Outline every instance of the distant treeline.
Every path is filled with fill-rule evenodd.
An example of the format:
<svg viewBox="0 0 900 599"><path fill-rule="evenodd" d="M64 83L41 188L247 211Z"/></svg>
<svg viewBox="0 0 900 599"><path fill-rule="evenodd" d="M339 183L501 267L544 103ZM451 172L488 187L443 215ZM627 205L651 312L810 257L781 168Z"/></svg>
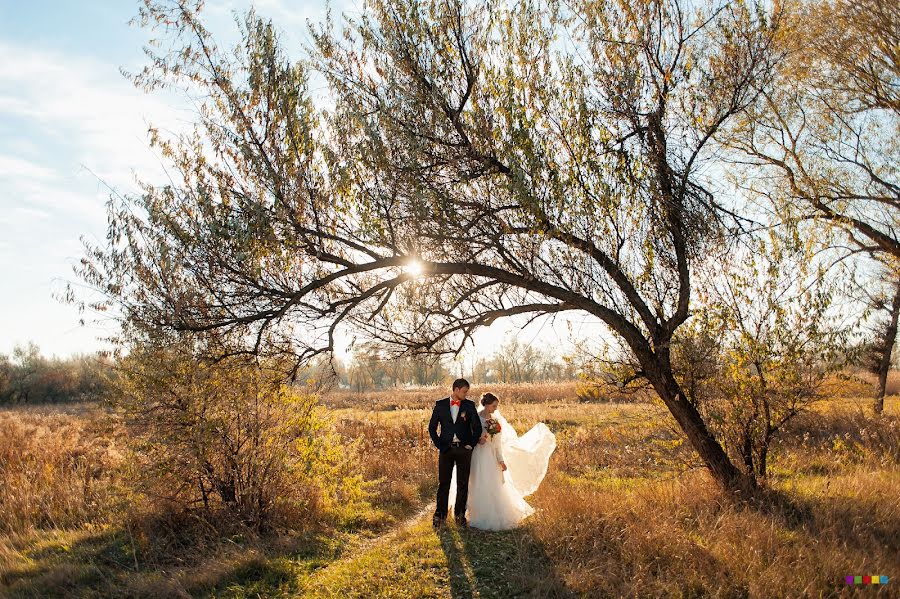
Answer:
<svg viewBox="0 0 900 599"><path fill-rule="evenodd" d="M572 363L565 361L557 354L510 338L490 356L482 356L461 369L460 365L447 360L407 357L399 358L391 357L388 347L375 343L363 344L355 349L353 358L346 363L336 360L334 365L339 387L357 392L388 389L407 386L429 386L447 383L461 374L478 383L529 383L572 380L578 377L578 370Z"/></svg>
<svg viewBox="0 0 900 599"><path fill-rule="evenodd" d="M0 404L73 402L98 399L110 389L114 361L89 354L64 358L46 358L35 343L15 347L10 355L0 354ZM333 364L337 387L359 392L409 386L430 386L444 384L460 375L459 365L446 360L391 356L387 348L371 342L357 347L350 361L335 360ZM490 356L482 357L467 366L462 374L480 383L529 383L572 380L577 378L577 368L550 352L511 339Z"/></svg>
<svg viewBox="0 0 900 599"><path fill-rule="evenodd" d="M99 399L109 387L111 364L95 355L79 355L63 359L57 358L48 358L42 355L38 346L32 343L15 347L11 355L0 354L0 404L53 403Z"/></svg>

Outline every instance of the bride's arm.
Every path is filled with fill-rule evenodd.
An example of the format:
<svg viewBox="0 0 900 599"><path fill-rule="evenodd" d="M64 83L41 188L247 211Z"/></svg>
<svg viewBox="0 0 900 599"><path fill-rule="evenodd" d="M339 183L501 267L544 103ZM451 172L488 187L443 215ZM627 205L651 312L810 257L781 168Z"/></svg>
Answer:
<svg viewBox="0 0 900 599"><path fill-rule="evenodd" d="M506 467L502 450L502 440L501 435L503 434L502 431L495 434L491 441L492 446L498 463L505 472Z"/></svg>

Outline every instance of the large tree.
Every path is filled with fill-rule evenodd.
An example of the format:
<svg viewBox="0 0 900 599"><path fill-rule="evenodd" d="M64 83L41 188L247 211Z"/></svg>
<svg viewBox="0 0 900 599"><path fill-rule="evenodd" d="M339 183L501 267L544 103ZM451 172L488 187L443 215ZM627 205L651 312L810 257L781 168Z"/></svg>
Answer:
<svg viewBox="0 0 900 599"><path fill-rule="evenodd" d="M789 422L821 398L832 375L844 368L853 353L849 341L854 331L854 317L835 309L836 292L843 280L823 275L824 266L811 259L812 250L797 249L792 239L785 240L771 233L749 239L749 249L720 259L703 271L698 287L703 301L698 303L694 318L678 331L673 346L676 371L687 393L721 438L725 447L749 476L759 480L767 479L770 450Z"/></svg>
<svg viewBox="0 0 900 599"><path fill-rule="evenodd" d="M739 160L750 165L747 181L753 195L765 198L779 222L798 228L807 239L817 238L839 254L838 261L853 255L874 259L867 287L885 287L874 295L897 296L898 301L871 301L868 307L886 314L887 323L876 340L879 383L874 410L881 413L887 372L896 337L896 314L900 307L897 280L884 280L884 272L895 278L900 264L900 182L897 167L900 162L900 4L890 0L801 0L793 3L777 41L786 58L778 64L776 83L760 95L758 103L741 122L740 132L730 143L741 152Z"/></svg>
<svg viewBox="0 0 900 599"><path fill-rule="evenodd" d="M892 260L887 260L875 267L874 274L871 269L866 271L862 281L854 280L851 294L859 299L866 307L867 315L874 321L871 330L869 342L864 349L864 366L877 377L875 397L873 408L876 415L883 412L888 377L892 362L893 349L896 344L900 314L900 277L893 266L898 265ZM874 313L873 319L868 313Z"/></svg>
<svg viewBox="0 0 900 599"><path fill-rule="evenodd" d="M335 331L342 323L406 353L458 353L475 330L505 316L539 317L575 310L598 318L631 349L649 381L716 479L727 489L745 489L752 483L734 466L673 374L670 353L672 335L690 316L693 264L727 235L729 200L717 196L714 134L749 107L767 81L774 58L770 48L779 12L767 2L692 2L681 0L537 2L373 0L359 18L315 26L308 60L294 64L286 58L273 26L250 13L244 23L242 42L232 54L218 49L192 5L147 0L141 18L164 36L137 85L180 85L196 98L202 119L193 135L155 139L171 168L171 185L146 187L144 195L111 203L109 244L90 248L80 273L121 313L124 338L139 339L143 330L180 330L226 338L235 352L296 354L298 364L333 349Z"/></svg>

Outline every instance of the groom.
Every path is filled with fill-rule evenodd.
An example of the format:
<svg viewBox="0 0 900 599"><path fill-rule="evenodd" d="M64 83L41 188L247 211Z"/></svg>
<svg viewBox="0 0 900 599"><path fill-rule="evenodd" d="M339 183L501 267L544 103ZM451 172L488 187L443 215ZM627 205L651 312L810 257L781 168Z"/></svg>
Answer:
<svg viewBox="0 0 900 599"><path fill-rule="evenodd" d="M447 519L449 494L453 467L457 469L457 490L454 511L457 524L463 527L468 526L465 517L472 450L482 435L482 425L474 402L465 398L471 386L464 378L453 381L451 397L436 401L429 424L429 435L440 453L438 462L439 484L437 495L437 505L433 518L433 526L440 527Z"/></svg>

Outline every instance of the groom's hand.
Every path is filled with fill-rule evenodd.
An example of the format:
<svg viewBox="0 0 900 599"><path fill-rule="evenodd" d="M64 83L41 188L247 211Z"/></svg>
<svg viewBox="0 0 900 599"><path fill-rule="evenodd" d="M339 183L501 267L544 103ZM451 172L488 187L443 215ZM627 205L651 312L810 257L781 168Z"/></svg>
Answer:
<svg viewBox="0 0 900 599"><path fill-rule="evenodd" d="M472 446L468 445L464 445L465 449L470 450L472 449Z"/></svg>

